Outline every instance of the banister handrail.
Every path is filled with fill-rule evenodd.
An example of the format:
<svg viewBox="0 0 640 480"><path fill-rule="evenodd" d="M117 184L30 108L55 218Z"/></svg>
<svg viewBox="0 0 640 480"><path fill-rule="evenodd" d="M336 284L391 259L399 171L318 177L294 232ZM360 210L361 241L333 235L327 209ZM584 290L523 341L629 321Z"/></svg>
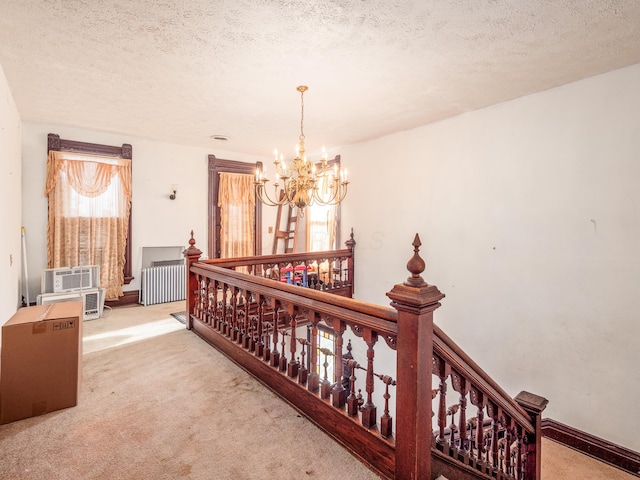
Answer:
<svg viewBox="0 0 640 480"><path fill-rule="evenodd" d="M353 237L344 250L297 253L199 261L200 254L192 235L185 256L187 260L187 326L240 364L293 405L303 409L314 422L388 478L431 478L431 474L451 468L438 463L452 458L463 479L476 478L476 474L512 480L540 480L540 421L547 399L522 391L514 400L474 361L433 322L433 314L445 295L421 277L426 265L419 255L420 238L414 238L414 257L406 264L411 276L386 294L393 301L386 307L353 299ZM377 430L374 379L378 374L374 367L375 343L382 337L395 353L395 418L388 415ZM337 378L353 381L350 395L340 381L327 381L326 358L324 379L320 382L320 361L309 341L302 348L302 363L296 352L296 328L306 326L306 335L316 338L320 322L336 331L334 348ZM364 395L354 396L356 376L343 373L343 334L348 327L366 346L367 363ZM292 266L309 265L317 260L335 262L331 271L336 277L322 288L314 287L299 278L293 279ZM304 367L305 348L315 369L313 382ZM468 400L478 408L475 424L466 417ZM447 385L460 394L453 405L448 404ZM439 388L433 389L433 376L440 377ZM437 420L437 436L433 423Z"/></svg>
<svg viewBox="0 0 640 480"><path fill-rule="evenodd" d="M529 416L525 410L517 403L475 362L436 325L434 323L434 351L467 378L482 391L490 395L497 406L516 420L530 433L535 432L535 428L531 421Z"/></svg>
<svg viewBox="0 0 640 480"><path fill-rule="evenodd" d="M331 259L341 257L348 257L353 255L353 251L349 249L336 250L316 252L292 253L258 256L239 257L230 259L224 258L209 259L199 262L201 263L229 268L233 267L257 264L269 264L286 263L303 262L307 260Z"/></svg>
<svg viewBox="0 0 640 480"><path fill-rule="evenodd" d="M301 307L305 307L317 312L334 316L338 316L344 320L388 334L397 335L397 311L392 308L372 304L346 297L333 295L329 293L287 284L271 279L247 274L216 265L203 263L192 264L190 271L194 273L206 276L215 275L216 279L223 281L233 280L233 284L239 288L277 299L292 302Z"/></svg>

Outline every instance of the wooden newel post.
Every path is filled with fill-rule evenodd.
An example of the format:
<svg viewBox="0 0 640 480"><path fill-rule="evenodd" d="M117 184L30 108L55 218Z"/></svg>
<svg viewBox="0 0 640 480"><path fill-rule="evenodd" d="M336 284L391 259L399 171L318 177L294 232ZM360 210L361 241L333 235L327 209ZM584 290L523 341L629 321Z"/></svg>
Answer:
<svg viewBox="0 0 640 480"><path fill-rule="evenodd" d="M197 277L190 272L191 265L195 263L199 260L202 253L195 245L195 241L193 231L191 231L191 237L189 240L189 247L183 251L186 261L186 307L185 311L186 317L186 329L192 329L193 322L191 316L193 314L196 301L196 292L199 287L198 284Z"/></svg>
<svg viewBox="0 0 640 480"><path fill-rule="evenodd" d="M525 449L526 454L525 469L525 474L524 478L528 480L541 480L541 439L542 435L541 431L542 413L545 409L548 403L546 398L525 391L521 391L514 399L530 416L532 423L535 428L535 439L531 435L527 435Z"/></svg>
<svg viewBox="0 0 640 480"><path fill-rule="evenodd" d="M355 290L354 287L354 249L356 242L354 238L353 229L351 229L350 238L344 243L351 252L351 256L349 258L347 263L348 273L348 280L351 285L351 289L352 297Z"/></svg>
<svg viewBox="0 0 640 480"><path fill-rule="evenodd" d="M414 255L407 264L407 268L412 275L402 284L397 285L386 295L392 300L391 305L398 310L396 409L396 441L395 478L402 479L431 480L432 410L433 329L433 312L440 306L439 302L444 296L436 286L428 285L419 274L425 270L425 263L419 255L420 240L417 233L413 242Z"/></svg>

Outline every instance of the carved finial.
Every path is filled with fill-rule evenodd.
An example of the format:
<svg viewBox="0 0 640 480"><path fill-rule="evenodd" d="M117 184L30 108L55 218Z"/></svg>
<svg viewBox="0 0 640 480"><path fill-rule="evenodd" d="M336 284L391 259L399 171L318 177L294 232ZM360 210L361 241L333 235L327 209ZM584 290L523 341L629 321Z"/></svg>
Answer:
<svg viewBox="0 0 640 480"><path fill-rule="evenodd" d="M421 246L421 242L418 234L416 233L414 240L412 244L414 247L414 254L412 258L408 261L407 265L407 269L411 274L404 283L407 285L415 286L422 285L426 283L420 275L425 269L425 264L424 260L420 257L419 252L419 247Z"/></svg>
<svg viewBox="0 0 640 480"><path fill-rule="evenodd" d="M196 242L194 238L194 234L193 229L190 233L189 246L188 248L184 250L183 254L188 257L192 257L195 259L192 261L197 261L197 259L201 257L202 252L195 245Z"/></svg>
<svg viewBox="0 0 640 480"><path fill-rule="evenodd" d="M356 240L355 242L354 237L353 228L351 228L350 238L345 243L348 248L351 249L356 245Z"/></svg>

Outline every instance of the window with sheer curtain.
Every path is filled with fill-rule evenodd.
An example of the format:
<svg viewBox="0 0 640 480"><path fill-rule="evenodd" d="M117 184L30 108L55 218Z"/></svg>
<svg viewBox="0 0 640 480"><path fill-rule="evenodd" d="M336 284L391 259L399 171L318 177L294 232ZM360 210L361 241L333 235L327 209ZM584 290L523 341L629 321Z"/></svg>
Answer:
<svg viewBox="0 0 640 480"><path fill-rule="evenodd" d="M119 158L50 150L47 165L47 176L45 192L49 203L49 213L47 235L48 268L96 265L100 266L100 286L106 289L106 299L115 299L123 295L125 253L131 198L131 160Z"/></svg>
<svg viewBox="0 0 640 480"><path fill-rule="evenodd" d="M254 255L254 218L255 206L254 175L220 172L220 178L218 204L220 208L220 218L221 224L220 235L221 239L220 258L234 258Z"/></svg>
<svg viewBox="0 0 640 480"><path fill-rule="evenodd" d="M306 229L307 251L312 252L331 250L335 248L337 225L337 205L313 205L307 208L306 217ZM318 186L321 197L329 198L330 194L329 182L326 181L326 178L322 178L319 182Z"/></svg>

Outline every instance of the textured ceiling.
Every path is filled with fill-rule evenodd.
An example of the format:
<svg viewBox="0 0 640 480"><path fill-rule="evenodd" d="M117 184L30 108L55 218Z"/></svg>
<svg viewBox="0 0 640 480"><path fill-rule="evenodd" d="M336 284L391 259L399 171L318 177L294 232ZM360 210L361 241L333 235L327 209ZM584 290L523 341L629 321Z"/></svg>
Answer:
<svg viewBox="0 0 640 480"><path fill-rule="evenodd" d="M296 85L310 85L305 97L305 131L309 153L317 152L324 143L329 148L370 139L640 62L640 0L344 0L340 1L260 0L0 0L0 61L23 121L77 126L190 145L269 156L275 145L292 152L300 129L300 100ZM230 136L225 144L210 138L214 134Z"/></svg>

